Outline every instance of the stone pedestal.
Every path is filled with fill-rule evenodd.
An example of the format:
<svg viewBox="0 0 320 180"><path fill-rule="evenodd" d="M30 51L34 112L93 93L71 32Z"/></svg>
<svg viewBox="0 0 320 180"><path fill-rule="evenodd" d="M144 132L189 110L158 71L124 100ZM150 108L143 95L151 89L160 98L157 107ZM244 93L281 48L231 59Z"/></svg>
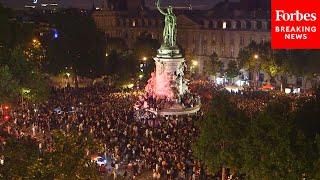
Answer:
<svg viewBox="0 0 320 180"><path fill-rule="evenodd" d="M182 55L178 47L172 47L160 46L162 47L158 50L157 57L154 58L156 67L156 70L152 73L147 85L145 89L148 95L155 95L157 98L157 103L159 103L156 109L152 108L148 109L145 109L153 114L161 116L182 115L189 115L194 114L200 110L201 104L199 99L194 102L189 104L183 104L187 102L186 100L182 103L181 98L191 98L194 100L192 95L188 94L189 90L188 91L187 81L184 77L184 71L186 68L185 58Z"/></svg>
<svg viewBox="0 0 320 180"><path fill-rule="evenodd" d="M154 60L155 60L156 68L156 78L155 93L160 96L166 96L172 98L176 94L182 95L183 94L188 90L186 83L183 76L185 74L183 73L185 66L185 59L181 57L182 58L171 58L155 57Z"/></svg>
<svg viewBox="0 0 320 180"><path fill-rule="evenodd" d="M177 96L182 95L188 91L187 83L183 76L184 76L184 70L186 67L185 59L183 58L179 48L176 46L170 47L162 45L157 52L157 57L154 58L156 67L156 71L153 73L152 77L147 86L146 90L148 92L152 91L152 93L161 98L166 97L171 98L169 99L177 98Z"/></svg>

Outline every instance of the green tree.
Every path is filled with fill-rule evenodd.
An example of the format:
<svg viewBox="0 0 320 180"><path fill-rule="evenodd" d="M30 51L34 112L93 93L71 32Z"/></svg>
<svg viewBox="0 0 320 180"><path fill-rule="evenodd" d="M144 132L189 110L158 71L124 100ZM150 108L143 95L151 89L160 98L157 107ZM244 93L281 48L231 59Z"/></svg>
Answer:
<svg viewBox="0 0 320 180"><path fill-rule="evenodd" d="M280 67L276 62L275 60L271 58L272 59L270 59L266 62L262 64L261 69L265 72L272 78L274 78L280 71Z"/></svg>
<svg viewBox="0 0 320 180"><path fill-rule="evenodd" d="M266 109L256 113L251 117L244 116L244 110L237 110L236 105L230 102L231 96L223 92L216 94L209 107L210 108L203 121L200 121L200 134L198 138L192 145L194 156L207 166L210 173L218 172L220 167L228 167L241 174L245 174L245 179L300 179L304 177L308 179L317 178L320 173L315 173L319 167L320 152L319 143L319 122L317 119L320 113L319 108L320 98L314 98L300 99L301 101L297 102L286 96L279 96L269 101Z"/></svg>
<svg viewBox="0 0 320 180"><path fill-rule="evenodd" d="M142 64L145 64L144 71L144 76L142 80L145 84L147 81L151 77L151 73L154 71L155 67L155 61L154 63L153 57L155 57L160 46L160 45L159 41L153 38L152 35L147 33L148 32L142 32L141 35L136 38L136 40L133 45L133 56L136 60L137 61ZM137 71L137 75L139 75L138 73Z"/></svg>
<svg viewBox="0 0 320 180"><path fill-rule="evenodd" d="M241 140L241 148L239 148L240 153L243 158L241 171L246 173L246 179L259 179L263 178L270 179L300 179L302 174L299 168L299 162L296 161L296 157L291 147L292 142L290 136L292 132L293 125L292 116L290 115L291 109L290 100L286 97L273 100L269 103L267 109L264 111L255 115L250 121L248 125L248 133L245 138Z"/></svg>
<svg viewBox="0 0 320 180"><path fill-rule="evenodd" d="M3 8L0 3L0 64L5 64L9 55L11 50L20 44L27 44L32 39L33 33L33 25L31 24L23 23L18 21L14 21L10 20L10 17L12 17L13 12L9 9L5 8Z"/></svg>
<svg viewBox="0 0 320 180"><path fill-rule="evenodd" d="M26 61L28 61L30 68L34 70L34 71L43 72L45 64L47 63L46 55L46 51L43 47L41 43L37 38L33 38L31 42L27 44L23 53L26 55Z"/></svg>
<svg viewBox="0 0 320 180"><path fill-rule="evenodd" d="M0 47L3 48L9 45L12 37L11 36L11 24L9 20L9 14L7 10L3 8L1 4L0 5Z"/></svg>
<svg viewBox="0 0 320 180"><path fill-rule="evenodd" d="M45 70L51 74L60 74L65 67L72 68L75 79L76 87L77 85L77 75L88 77L97 77L103 74L103 65L105 61L106 51L106 42L103 33L98 30L92 18L76 9L69 9L63 12L56 13L49 17L49 22L54 25L59 36L58 38L54 38L52 33L47 34L44 39L44 43L47 47L48 64Z"/></svg>
<svg viewBox="0 0 320 180"><path fill-rule="evenodd" d="M286 86L287 80L287 78L291 75L292 75L293 70L292 67L292 63L288 56L288 54L287 50L273 50L272 53L272 57L269 58L262 64L261 69L268 74L269 74L270 78L269 81L275 82L277 80L281 85L281 91L282 91L284 86Z"/></svg>
<svg viewBox="0 0 320 180"><path fill-rule="evenodd" d="M85 156L88 150L91 154L97 152L97 145L92 136L78 135L76 132L74 133L63 134L63 133L56 132L53 140L55 145L54 148L54 152L50 156L50 164L49 166L53 168L52 170L54 179L97 179L98 177L97 170L94 163L90 161L90 157Z"/></svg>
<svg viewBox="0 0 320 180"><path fill-rule="evenodd" d="M106 75L110 76L114 76L118 78L117 79L118 85L122 85L125 83L129 83L133 77L134 79L136 75L139 70L139 62L133 54L125 54L121 53L121 54L114 50L109 53L108 57L106 57L106 63L105 65Z"/></svg>
<svg viewBox="0 0 320 180"><path fill-rule="evenodd" d="M294 141L293 146L294 151L297 159L300 163L302 167L302 171L306 176L307 179L316 179L319 177L318 168L319 168L320 150L319 142L320 126L319 120L320 111L319 106L320 108L320 90L318 89L314 98L307 97L296 100L297 107L296 108L294 123L294 132L292 136Z"/></svg>
<svg viewBox="0 0 320 180"><path fill-rule="evenodd" d="M222 167L222 172L224 172L224 168L229 167L227 168L238 169L241 167L241 157L238 153L239 143L245 135L245 130L247 121L245 115L240 111L234 107L234 105L229 102L231 95L226 92L221 92L215 95L215 97L209 105L210 111L205 115L204 120L200 125L200 134L196 141L192 147L193 151L193 155L199 160L206 165L210 173L214 173L219 172ZM222 173L222 177L226 174Z"/></svg>
<svg viewBox="0 0 320 180"><path fill-rule="evenodd" d="M113 51L115 51L120 54L125 53L126 53L126 52L128 48L126 43L124 39L120 38L107 38L106 47L106 54L107 52L106 56Z"/></svg>
<svg viewBox="0 0 320 180"><path fill-rule="evenodd" d="M0 104L11 102L15 102L14 101L17 96L19 96L20 90L21 89L18 83L14 78L12 74L9 69L9 67L5 65L0 67Z"/></svg>
<svg viewBox="0 0 320 180"><path fill-rule="evenodd" d="M148 59L152 59L152 57L155 57L158 49L160 46L160 42L159 44L158 40L152 38L152 35L145 32L142 32L136 39L136 40L133 45L133 54L142 61L143 57L147 57Z"/></svg>
<svg viewBox="0 0 320 180"><path fill-rule="evenodd" d="M204 67L204 71L207 76L214 75L214 76L218 73L223 73L223 64L220 60L219 62L218 55L216 53L212 53L214 54L210 55L209 60L204 63L206 63Z"/></svg>
<svg viewBox="0 0 320 180"><path fill-rule="evenodd" d="M262 42L258 44L256 42L252 41L250 44L240 51L238 55L238 59L240 67L244 68L252 72L253 76L252 77L254 90L255 89L257 88L256 76L259 72L260 74L261 67L264 63L269 61L271 57L272 53L271 46L269 42L263 43Z"/></svg>
<svg viewBox="0 0 320 180"><path fill-rule="evenodd" d="M317 151L316 151L318 155L318 157L313 164L313 170L310 174L313 179L320 179L320 172L318 170L320 167L320 156L319 158L320 154L320 134L317 134L316 139L315 137L315 142Z"/></svg>
<svg viewBox="0 0 320 180"><path fill-rule="evenodd" d="M230 62L229 60L228 66L226 70L226 74L228 78L234 78L239 75L239 69L236 61L235 60L231 60Z"/></svg>
<svg viewBox="0 0 320 180"><path fill-rule="evenodd" d="M46 99L48 97L49 91L49 82L44 73L43 73L38 69L42 69L42 67L36 56L30 56L29 58L25 52L26 47L21 46L17 46L11 53L11 56L8 62L8 66L11 67L13 76L20 86L24 88L30 89L30 100L34 102L39 102ZM21 94L21 90L20 88L20 92Z"/></svg>
<svg viewBox="0 0 320 180"><path fill-rule="evenodd" d="M39 157L38 145L35 141L30 138L25 137L20 139L15 139L11 136L7 136L6 141L6 143L2 149L0 149L0 154L4 156L4 164L1 166L0 164L0 175L1 179L21 179L25 178L28 179L33 179L33 175L30 176L29 167L33 166L33 164L37 162Z"/></svg>
<svg viewBox="0 0 320 180"><path fill-rule="evenodd" d="M41 154L38 147L38 142L28 137L24 137L17 139L9 135L1 133L1 137L6 137L6 143L0 149L0 156L4 156L4 164L0 166L0 179L38 179L42 180L49 179L99 179L95 165L86 154L87 151L93 153L97 152L97 145L92 136L79 135L76 133L72 133L64 134L60 132L55 132L53 140L53 147L54 151L52 152L46 151L44 147Z"/></svg>

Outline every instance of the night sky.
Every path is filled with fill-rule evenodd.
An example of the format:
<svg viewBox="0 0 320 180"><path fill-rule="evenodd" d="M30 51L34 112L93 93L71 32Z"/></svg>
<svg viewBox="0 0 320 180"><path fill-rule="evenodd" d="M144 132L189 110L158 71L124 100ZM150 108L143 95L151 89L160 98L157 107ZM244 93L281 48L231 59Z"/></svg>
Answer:
<svg viewBox="0 0 320 180"><path fill-rule="evenodd" d="M191 4L194 9L204 9L212 7L217 2L222 1L224 0L162 0L160 1L164 4L162 5L165 6L169 4L177 7L178 8L186 8ZM58 3L60 7L68 7L87 8L91 8L93 0L37 0L39 4L40 3L56 2ZM34 0L0 0L0 3L10 7L24 7L25 4L32 4ZM152 7L154 4L155 0L145 0L147 6ZM94 0L97 7L101 4L102 0ZM239 1L237 0L232 0L235 1Z"/></svg>

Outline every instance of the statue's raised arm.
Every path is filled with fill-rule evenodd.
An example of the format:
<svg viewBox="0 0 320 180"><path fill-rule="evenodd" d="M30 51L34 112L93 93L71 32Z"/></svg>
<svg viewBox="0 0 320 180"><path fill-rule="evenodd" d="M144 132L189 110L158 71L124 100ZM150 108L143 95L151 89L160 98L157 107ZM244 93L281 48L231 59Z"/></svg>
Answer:
<svg viewBox="0 0 320 180"><path fill-rule="evenodd" d="M156 4L155 2L157 8L160 12L161 14L166 15L167 13L162 10L160 4L160 0L156 0Z"/></svg>

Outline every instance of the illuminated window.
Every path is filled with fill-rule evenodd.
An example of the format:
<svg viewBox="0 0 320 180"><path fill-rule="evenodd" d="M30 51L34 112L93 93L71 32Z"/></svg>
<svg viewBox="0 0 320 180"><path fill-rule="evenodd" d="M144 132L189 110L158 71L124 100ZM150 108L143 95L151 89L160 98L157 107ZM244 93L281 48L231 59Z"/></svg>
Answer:
<svg viewBox="0 0 320 180"><path fill-rule="evenodd" d="M133 21L132 24L133 27L137 26L136 25L136 21Z"/></svg>
<svg viewBox="0 0 320 180"><path fill-rule="evenodd" d="M225 29L227 28L227 23L225 22L223 22L222 28Z"/></svg>

